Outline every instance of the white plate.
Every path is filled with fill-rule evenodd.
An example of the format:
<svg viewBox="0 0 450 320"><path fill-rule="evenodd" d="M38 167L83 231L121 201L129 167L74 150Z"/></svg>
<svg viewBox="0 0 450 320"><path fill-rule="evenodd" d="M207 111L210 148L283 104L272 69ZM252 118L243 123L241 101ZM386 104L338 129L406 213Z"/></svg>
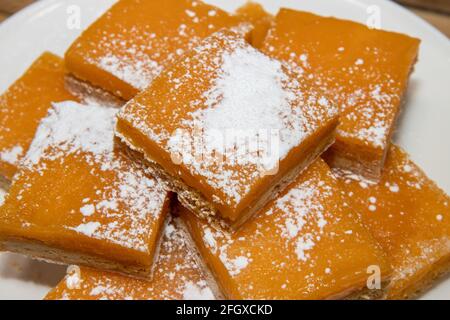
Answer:
<svg viewBox="0 0 450 320"><path fill-rule="evenodd" d="M450 43L448 39L428 24L408 11L389 1L378 0L259 0L267 9L274 13L281 7L286 7L349 19L365 23L379 13L381 28L405 33L422 39L420 57L411 81L408 96L408 102L401 118L395 140L408 151L412 157L446 192L450 192ZM68 26L68 19L74 8L74 3L81 11L81 28L85 28L112 4L115 0L42 0L20 12L0 25L0 92L4 91L12 82L24 72L31 62L45 50L49 50L61 55L82 30ZM31 261L26 258L3 253L0 257L0 299L41 299L50 287L57 283L64 273L64 267ZM422 297L429 299L450 299L450 279L446 279ZM231 12L246 0L207 0Z"/></svg>

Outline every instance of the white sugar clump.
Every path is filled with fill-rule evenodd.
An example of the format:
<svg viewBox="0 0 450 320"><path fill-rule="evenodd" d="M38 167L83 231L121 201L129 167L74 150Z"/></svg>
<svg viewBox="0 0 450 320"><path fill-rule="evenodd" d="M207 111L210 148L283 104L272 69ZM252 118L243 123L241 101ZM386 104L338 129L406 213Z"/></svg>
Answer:
<svg viewBox="0 0 450 320"><path fill-rule="evenodd" d="M228 255L228 249L229 245L227 244L220 247L220 253L219 257L222 262L232 277L239 275L241 272L243 270L248 266L251 261L246 257L244 256L239 256L235 258L230 258Z"/></svg>
<svg viewBox="0 0 450 320"><path fill-rule="evenodd" d="M222 230L213 230L205 225L202 231L203 237L203 241L210 249L212 253L218 254L219 258L224 265L227 270L232 277L239 275L253 260L247 256L243 255L230 257L228 251L230 246L234 245L235 240L226 232Z"/></svg>
<svg viewBox="0 0 450 320"><path fill-rule="evenodd" d="M7 194L7 191L0 187L0 205L1 207L4 203L6 194Z"/></svg>
<svg viewBox="0 0 450 320"><path fill-rule="evenodd" d="M384 121L380 121L374 120L371 127L367 128L361 128L358 132L358 137L377 147L382 147L385 145L386 137L386 133L388 129L388 125ZM344 136L349 134L343 133Z"/></svg>
<svg viewBox="0 0 450 320"><path fill-rule="evenodd" d="M17 165L19 162L20 158L23 154L24 150L21 146L17 145L7 150L3 150L0 154L0 159L3 161L13 165Z"/></svg>
<svg viewBox="0 0 450 320"><path fill-rule="evenodd" d="M233 266L235 270L241 270L247 267L249 263L248 258L244 257L245 256L240 256L232 260Z"/></svg>
<svg viewBox="0 0 450 320"><path fill-rule="evenodd" d="M113 295L117 293L114 287L111 287L107 285L106 286L98 285L92 289L89 294L91 296L104 296ZM120 292L120 289L119 290Z"/></svg>
<svg viewBox="0 0 450 320"><path fill-rule="evenodd" d="M210 228L205 228L204 231L203 239L206 244L214 251L217 249L217 244L215 240L214 236Z"/></svg>
<svg viewBox="0 0 450 320"><path fill-rule="evenodd" d="M295 91L296 83L289 83L289 77L284 73L281 62L270 58L250 47L236 48L231 52L225 52L222 57L223 62L213 87L204 94L206 101L207 108L198 110L192 114L195 123L200 123L205 132L205 147L208 152L217 151L224 154L240 146L236 144L243 132L253 132L253 136L245 137L250 139L250 144L268 147L268 141L260 141L265 138L260 134L261 130L268 132L274 130L280 134L279 154L276 160L284 158L291 149L299 144L307 134L307 120L303 117L300 106L294 108L292 105L294 100L298 98ZM216 138L214 133L218 131L223 134L227 133L225 141ZM266 154L268 150L258 150ZM289 88L290 84L294 88Z"/></svg>
<svg viewBox="0 0 450 320"><path fill-rule="evenodd" d="M301 237L297 239L296 243L295 252L297 256L298 259L304 262L306 262L307 261L309 257L307 253L305 252L310 250L315 247L315 243L312 238L312 235L308 234L306 235Z"/></svg>
<svg viewBox="0 0 450 320"><path fill-rule="evenodd" d="M73 230L81 234L85 235L91 238L96 231L101 225L99 222L89 222L87 223L81 224L74 228L70 228Z"/></svg>
<svg viewBox="0 0 450 320"><path fill-rule="evenodd" d="M81 208L80 211L84 216L90 216L95 212L95 208L91 203L90 205L86 205Z"/></svg>
<svg viewBox="0 0 450 320"><path fill-rule="evenodd" d="M192 281L188 281L185 285L185 287L183 293L183 300L214 300L215 298L213 293L210 288L211 287L208 287L205 281L200 281L197 283L193 283Z"/></svg>
<svg viewBox="0 0 450 320"><path fill-rule="evenodd" d="M394 184L390 186L389 189L391 192L395 193L399 192L400 189L398 185L396 184Z"/></svg>

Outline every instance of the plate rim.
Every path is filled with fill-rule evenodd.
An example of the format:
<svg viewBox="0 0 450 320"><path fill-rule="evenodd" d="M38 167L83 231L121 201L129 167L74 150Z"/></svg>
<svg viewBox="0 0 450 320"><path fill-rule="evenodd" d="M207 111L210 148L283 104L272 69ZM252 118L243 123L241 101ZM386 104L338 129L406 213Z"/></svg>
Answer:
<svg viewBox="0 0 450 320"><path fill-rule="evenodd" d="M436 36L438 40L447 45L449 51L450 49L450 40L445 34L430 23L407 8L393 1L385 0L372 0L372 5L376 5L376 3L390 7L394 10L398 10L421 25ZM57 4L67 2L66 0L41 0L34 2L5 19L0 25L0 39L4 30L15 24L18 20L30 18L35 14L45 8L50 7L52 3ZM362 4L362 2L358 0L343 0L351 4ZM256 2L260 2L260 0L251 0ZM364 4L368 4L365 1Z"/></svg>

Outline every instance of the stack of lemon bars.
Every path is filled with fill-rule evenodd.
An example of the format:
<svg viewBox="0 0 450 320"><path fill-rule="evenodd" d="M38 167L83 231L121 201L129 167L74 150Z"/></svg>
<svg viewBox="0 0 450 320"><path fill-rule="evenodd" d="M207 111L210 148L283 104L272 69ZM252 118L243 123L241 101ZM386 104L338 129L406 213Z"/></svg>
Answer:
<svg viewBox="0 0 450 320"><path fill-rule="evenodd" d="M249 3L232 14L200 1L182 0L120 0L77 38L62 58L46 51L0 98L0 173L8 193L0 209L0 249L37 259L70 266L66 276L45 299L400 299L415 297L450 268L450 199L391 140L412 71L417 60L420 40L405 35L369 28L359 23L283 8L273 17L258 4Z"/></svg>

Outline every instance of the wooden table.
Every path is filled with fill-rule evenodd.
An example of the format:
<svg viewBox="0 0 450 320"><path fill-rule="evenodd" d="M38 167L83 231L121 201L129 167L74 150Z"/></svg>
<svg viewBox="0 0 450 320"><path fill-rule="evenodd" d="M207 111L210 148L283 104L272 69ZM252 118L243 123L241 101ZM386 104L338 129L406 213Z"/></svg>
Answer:
<svg viewBox="0 0 450 320"><path fill-rule="evenodd" d="M445 34L450 38L450 0L396 0L399 2L403 3L415 13L420 16ZM0 22L7 18L10 15L36 0L0 0Z"/></svg>
<svg viewBox="0 0 450 320"><path fill-rule="evenodd" d="M8 15L2 12L0 12L0 22L2 22L5 18L6 20L6 18Z"/></svg>

